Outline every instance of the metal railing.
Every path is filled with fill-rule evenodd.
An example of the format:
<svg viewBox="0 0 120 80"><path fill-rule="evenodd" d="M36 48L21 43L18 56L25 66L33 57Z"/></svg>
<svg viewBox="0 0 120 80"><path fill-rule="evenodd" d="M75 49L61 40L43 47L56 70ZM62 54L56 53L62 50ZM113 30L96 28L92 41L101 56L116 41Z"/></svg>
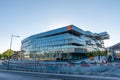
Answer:
<svg viewBox="0 0 120 80"><path fill-rule="evenodd" d="M105 63L95 64L73 64L66 62L45 62L35 61L37 62L33 61L19 61L11 62L10 60L9 65L9 70L12 70L25 71L41 72L54 73L58 73L73 74L88 73L99 73L104 72L108 70L109 70L114 67L114 65L110 63L106 64ZM0 69L7 69L7 63L3 63L3 65L0 65Z"/></svg>

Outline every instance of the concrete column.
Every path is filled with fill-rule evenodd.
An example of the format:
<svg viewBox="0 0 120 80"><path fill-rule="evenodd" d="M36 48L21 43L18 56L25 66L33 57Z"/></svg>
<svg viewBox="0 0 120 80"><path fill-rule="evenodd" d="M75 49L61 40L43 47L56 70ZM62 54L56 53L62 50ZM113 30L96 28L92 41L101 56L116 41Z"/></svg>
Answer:
<svg viewBox="0 0 120 80"><path fill-rule="evenodd" d="M115 53L113 48L110 48L111 55L112 57L112 61L116 60L115 59L115 55L114 57Z"/></svg>

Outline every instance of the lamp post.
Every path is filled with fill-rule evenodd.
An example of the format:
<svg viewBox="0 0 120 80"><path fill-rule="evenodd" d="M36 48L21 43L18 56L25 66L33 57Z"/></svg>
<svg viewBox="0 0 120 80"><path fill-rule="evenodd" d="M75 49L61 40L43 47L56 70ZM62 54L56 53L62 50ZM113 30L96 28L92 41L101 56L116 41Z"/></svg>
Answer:
<svg viewBox="0 0 120 80"><path fill-rule="evenodd" d="M18 37L16 38L21 37L17 35L13 35L11 36L10 45L9 53L8 56L9 54L8 59L8 64L7 68L9 71L9 65L10 59L10 55L12 44L13 37Z"/></svg>

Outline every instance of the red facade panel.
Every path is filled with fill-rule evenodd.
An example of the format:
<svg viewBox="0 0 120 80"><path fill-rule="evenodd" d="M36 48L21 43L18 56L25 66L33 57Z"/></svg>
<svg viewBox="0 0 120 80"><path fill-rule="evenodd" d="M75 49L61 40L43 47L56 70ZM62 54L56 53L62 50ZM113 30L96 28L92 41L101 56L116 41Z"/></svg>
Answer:
<svg viewBox="0 0 120 80"><path fill-rule="evenodd" d="M68 28L68 30L72 30L72 25L70 25L66 28Z"/></svg>

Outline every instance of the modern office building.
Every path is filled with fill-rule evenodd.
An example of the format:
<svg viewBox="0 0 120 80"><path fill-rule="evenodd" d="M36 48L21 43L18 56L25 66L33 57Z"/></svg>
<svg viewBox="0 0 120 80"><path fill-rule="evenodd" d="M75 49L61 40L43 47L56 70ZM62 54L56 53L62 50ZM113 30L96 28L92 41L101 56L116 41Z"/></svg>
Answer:
<svg viewBox="0 0 120 80"><path fill-rule="evenodd" d="M119 59L120 59L120 42L116 44L109 47L108 46L109 54L112 58L112 61Z"/></svg>
<svg viewBox="0 0 120 80"><path fill-rule="evenodd" d="M24 59L29 59L46 60L61 60L59 61L66 60L77 60L81 59L85 57L85 53L93 51L103 50L101 51L105 50L104 45L104 44L103 40L108 39L109 39L109 34L107 32L97 33L93 33L89 31L84 31L81 29L73 25L68 25L70 26L67 26L53 30L37 34L33 35L22 40L22 45L21 47L22 55Z"/></svg>

